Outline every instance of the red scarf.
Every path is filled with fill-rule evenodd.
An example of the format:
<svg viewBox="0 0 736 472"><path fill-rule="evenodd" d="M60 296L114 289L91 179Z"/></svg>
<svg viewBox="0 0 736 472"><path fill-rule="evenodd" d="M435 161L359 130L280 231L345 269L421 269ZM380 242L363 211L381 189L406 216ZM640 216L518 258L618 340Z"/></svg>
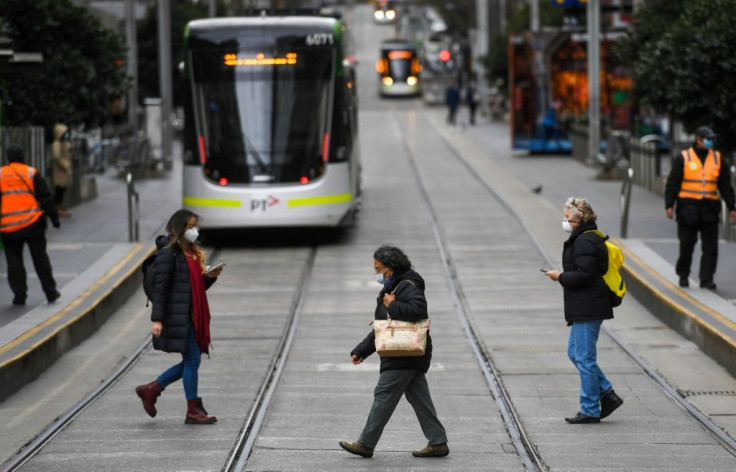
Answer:
<svg viewBox="0 0 736 472"><path fill-rule="evenodd" d="M196 340L200 349L201 353L209 354L209 348L211 340L209 327L211 316L207 298L205 290L204 277L201 270L201 266L196 256L187 255L186 258L189 270L192 301L193 321Z"/></svg>

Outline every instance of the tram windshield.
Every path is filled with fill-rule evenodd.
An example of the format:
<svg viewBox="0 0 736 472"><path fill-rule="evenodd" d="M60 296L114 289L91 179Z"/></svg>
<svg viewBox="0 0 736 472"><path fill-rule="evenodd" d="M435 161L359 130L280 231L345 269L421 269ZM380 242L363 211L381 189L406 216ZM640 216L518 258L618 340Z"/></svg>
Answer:
<svg viewBox="0 0 736 472"><path fill-rule="evenodd" d="M289 183L310 181L323 173L329 139L328 131L334 51L321 48L290 48L286 50L222 52L223 50L194 50L191 57L193 67L195 107L198 119L199 145L207 176L223 185L231 183Z"/></svg>
<svg viewBox="0 0 736 472"><path fill-rule="evenodd" d="M383 57L386 61L388 69L387 74L397 81L404 81L407 77L416 73L412 68L412 62L415 57L414 52L409 50L389 50L383 52Z"/></svg>

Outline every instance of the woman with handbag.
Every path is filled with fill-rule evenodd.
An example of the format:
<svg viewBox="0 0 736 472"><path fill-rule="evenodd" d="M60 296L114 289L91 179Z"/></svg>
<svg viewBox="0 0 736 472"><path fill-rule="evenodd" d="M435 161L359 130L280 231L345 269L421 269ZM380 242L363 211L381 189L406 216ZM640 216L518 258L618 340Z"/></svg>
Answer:
<svg viewBox="0 0 736 472"><path fill-rule="evenodd" d="M375 387L373 404L365 426L358 440L353 442L340 441L340 446L348 452L367 458L372 457L374 449L399 400L404 396L414 409L423 432L428 440L428 446L412 453L416 457L443 457L449 454L445 429L438 418L430 394L425 374L430 366L432 351L431 338L427 332L424 355L396 356L381 356L379 383ZM416 322L427 319L427 304L424 292L425 284L423 278L411 268L411 262L401 249L384 244L374 252L374 279L383 286L377 299L374 319ZM376 351L375 332L371 331L351 352L352 363L357 365Z"/></svg>
<svg viewBox="0 0 736 472"><path fill-rule="evenodd" d="M181 378L187 403L186 424L210 424L217 421L217 417L208 415L198 394L198 372L202 353L208 353L210 342L210 311L205 291L214 283L221 272L222 266L206 272L204 253L196 242L198 235L198 216L189 210L182 209L173 214L166 226L168 236L158 236L156 243L158 249L155 262L155 285L151 317L152 323L153 346L156 350L181 353L182 361L166 370L154 382L136 387L135 392L141 398L145 411L153 418L157 413L155 406L157 398L168 385Z"/></svg>

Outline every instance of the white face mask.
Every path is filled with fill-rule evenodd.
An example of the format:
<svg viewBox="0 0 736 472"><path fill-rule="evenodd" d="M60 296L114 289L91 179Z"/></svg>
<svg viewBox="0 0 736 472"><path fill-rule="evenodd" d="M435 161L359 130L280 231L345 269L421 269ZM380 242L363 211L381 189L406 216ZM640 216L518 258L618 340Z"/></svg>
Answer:
<svg viewBox="0 0 736 472"><path fill-rule="evenodd" d="M573 228L568 220L564 219L562 221L562 227L564 231L568 233L572 233L573 232Z"/></svg>
<svg viewBox="0 0 736 472"><path fill-rule="evenodd" d="M373 274L373 277L376 282L380 284L384 284L385 281L383 272L379 273Z"/></svg>
<svg viewBox="0 0 736 472"><path fill-rule="evenodd" d="M199 232L197 227L193 227L186 230L183 235L185 239L191 243L194 243L197 239L199 235Z"/></svg>

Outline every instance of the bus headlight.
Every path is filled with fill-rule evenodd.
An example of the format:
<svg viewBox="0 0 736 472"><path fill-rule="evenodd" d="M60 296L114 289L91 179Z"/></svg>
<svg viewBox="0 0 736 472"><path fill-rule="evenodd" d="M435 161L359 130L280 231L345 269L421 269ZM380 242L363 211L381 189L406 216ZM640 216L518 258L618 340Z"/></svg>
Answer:
<svg viewBox="0 0 736 472"><path fill-rule="evenodd" d="M374 16L376 20L380 20L384 18L384 11L382 10L375 10L374 12Z"/></svg>
<svg viewBox="0 0 736 472"><path fill-rule="evenodd" d="M391 77L387 76L385 77L383 77L382 81L384 85L389 86L390 86L393 84L393 80Z"/></svg>
<svg viewBox="0 0 736 472"><path fill-rule="evenodd" d="M395 18L395 14L396 15L394 10L387 10L385 13L387 19L392 20Z"/></svg>
<svg viewBox="0 0 736 472"><path fill-rule="evenodd" d="M413 86L417 84L418 82L418 81L417 77L413 76L409 76L406 81L409 86Z"/></svg>

